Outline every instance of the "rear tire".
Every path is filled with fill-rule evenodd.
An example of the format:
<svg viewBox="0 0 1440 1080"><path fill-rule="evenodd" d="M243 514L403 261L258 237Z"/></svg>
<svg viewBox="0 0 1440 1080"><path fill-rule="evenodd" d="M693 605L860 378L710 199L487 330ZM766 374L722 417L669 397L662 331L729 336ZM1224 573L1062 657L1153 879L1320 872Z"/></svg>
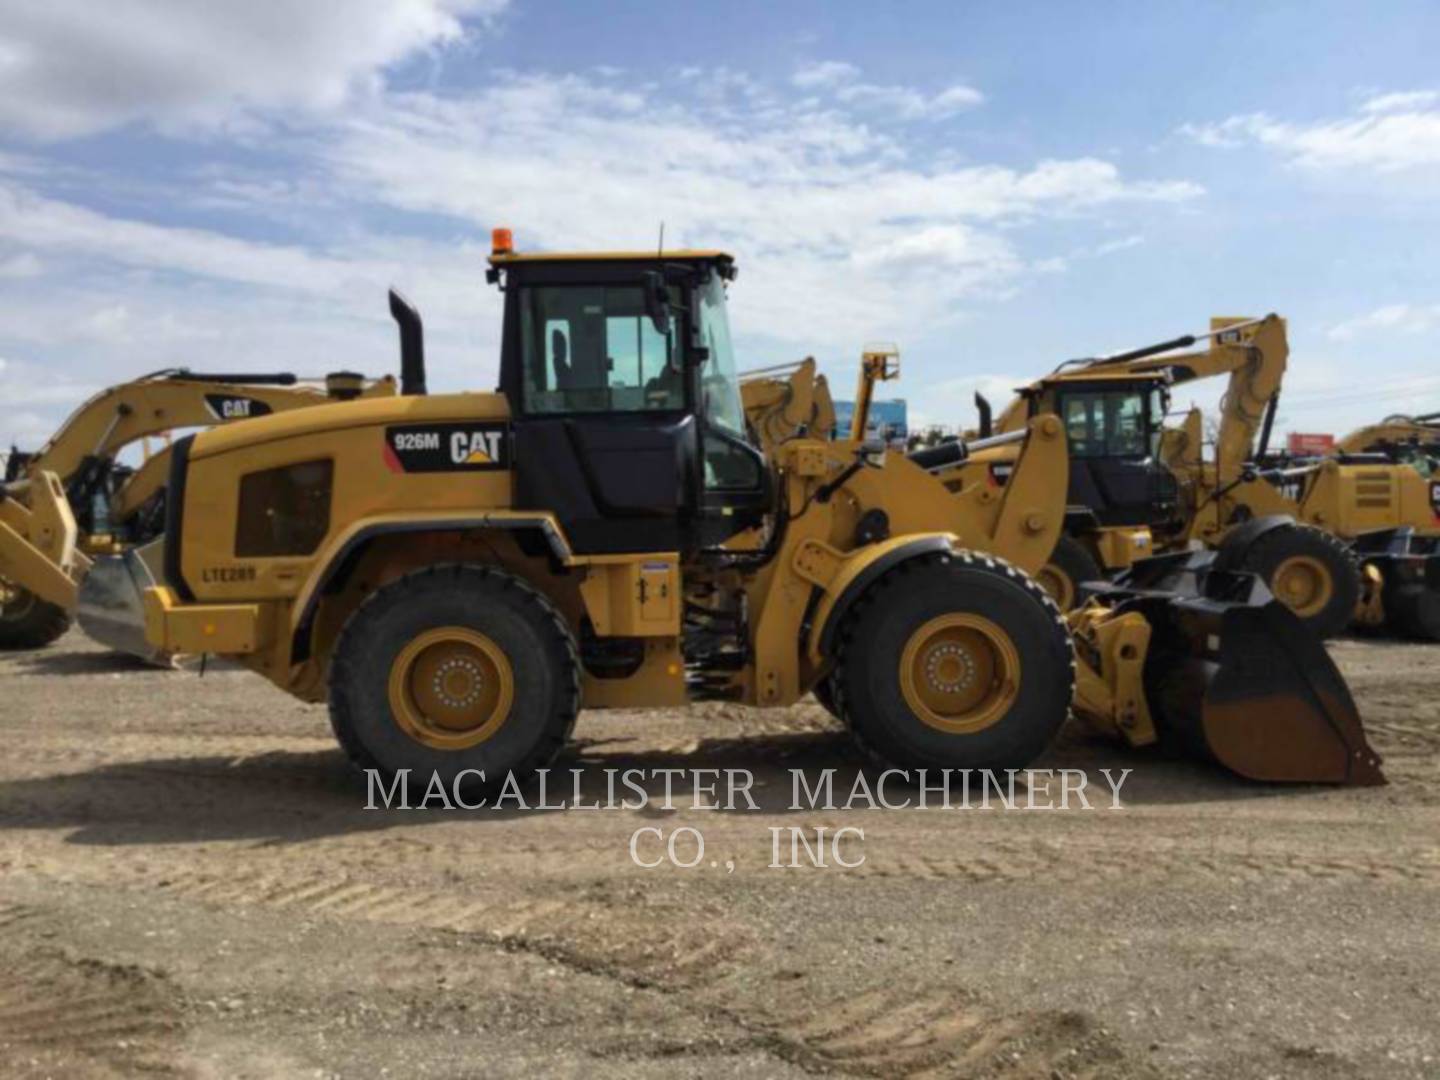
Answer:
<svg viewBox="0 0 1440 1080"><path fill-rule="evenodd" d="M1243 556L1240 568L1257 573L1277 599L1290 608L1310 632L1323 640L1343 632L1351 622L1362 590L1362 578L1359 563L1350 549L1330 534L1309 525L1295 524L1278 527L1257 538Z"/></svg>
<svg viewBox="0 0 1440 1080"><path fill-rule="evenodd" d="M839 711L861 747L884 762L905 768L965 768L997 770L1024 766L1049 744L1068 715L1076 673L1070 634L1055 604L1031 578L1000 560L964 552L945 557L912 560L882 577L859 600L841 627L836 670L831 682Z"/></svg>
<svg viewBox="0 0 1440 1080"><path fill-rule="evenodd" d="M412 572L377 590L347 620L336 646L329 679L330 716L337 738L355 765L362 770L377 769L387 778L409 769L413 780L426 785L434 772L451 792L460 777L465 785L497 786L509 772L522 782L554 759L571 735L579 706L579 660L573 637L557 610L544 596L515 576L489 567L449 564Z"/></svg>
<svg viewBox="0 0 1440 1080"><path fill-rule="evenodd" d="M1098 563L1077 539L1062 534L1045 566L1036 575L1036 580L1063 613L1072 610L1078 603L1080 582L1104 579L1105 575Z"/></svg>
<svg viewBox="0 0 1440 1080"><path fill-rule="evenodd" d="M71 627L71 616L62 608L42 600L29 591L16 588L13 592L13 598L0 609L0 650L38 649L47 646L63 635Z"/></svg>

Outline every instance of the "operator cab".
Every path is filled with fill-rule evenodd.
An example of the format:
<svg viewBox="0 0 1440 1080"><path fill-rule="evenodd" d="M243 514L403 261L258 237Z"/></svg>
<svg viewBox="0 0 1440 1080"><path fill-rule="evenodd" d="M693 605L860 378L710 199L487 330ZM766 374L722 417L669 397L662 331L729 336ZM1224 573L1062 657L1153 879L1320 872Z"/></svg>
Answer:
<svg viewBox="0 0 1440 1080"><path fill-rule="evenodd" d="M1069 505L1089 507L1102 525L1161 525L1173 518L1177 499L1176 479L1159 457L1159 447L1169 396L1164 379L1097 376L1095 380L1067 381L1052 385L1053 410L1064 422L1070 457Z"/></svg>
<svg viewBox="0 0 1440 1080"><path fill-rule="evenodd" d="M578 554L689 550L716 545L762 520L771 503L770 473L762 453L748 442L726 309L726 284L736 276L732 257L719 251L585 255L515 253L507 230L498 230L488 278L505 292L500 384L512 412L516 508L554 512Z"/></svg>

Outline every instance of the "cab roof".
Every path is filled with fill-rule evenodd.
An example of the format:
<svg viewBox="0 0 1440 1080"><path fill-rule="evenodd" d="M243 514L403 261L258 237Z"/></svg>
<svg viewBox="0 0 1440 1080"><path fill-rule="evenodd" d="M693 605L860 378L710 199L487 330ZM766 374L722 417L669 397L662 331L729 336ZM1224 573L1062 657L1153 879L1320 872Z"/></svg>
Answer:
<svg viewBox="0 0 1440 1080"><path fill-rule="evenodd" d="M707 249L683 249L670 251L550 252L527 253L511 251L489 255L489 263L494 266L505 266L523 263L611 262L653 262L662 261L695 262L709 261L734 263L733 256L724 251Z"/></svg>
<svg viewBox="0 0 1440 1080"><path fill-rule="evenodd" d="M1171 379L1165 369L1159 368L1143 371L1107 369L1103 366L1070 368L1062 372L1052 373L1038 380L1034 385L1045 386L1097 382L1131 383L1150 382L1169 383Z"/></svg>

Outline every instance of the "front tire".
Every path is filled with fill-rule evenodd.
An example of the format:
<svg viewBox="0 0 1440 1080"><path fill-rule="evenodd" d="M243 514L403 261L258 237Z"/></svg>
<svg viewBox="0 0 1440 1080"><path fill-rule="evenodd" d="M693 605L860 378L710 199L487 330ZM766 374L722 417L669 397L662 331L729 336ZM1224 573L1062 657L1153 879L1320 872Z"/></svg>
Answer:
<svg viewBox="0 0 1440 1080"><path fill-rule="evenodd" d="M54 642L70 628L72 621L65 609L41 599L27 590L7 585L9 598L0 608L0 650L18 650L42 648Z"/></svg>
<svg viewBox="0 0 1440 1080"><path fill-rule="evenodd" d="M1240 568L1258 573L1274 596L1291 610L1308 630L1322 640L1338 635L1348 627L1354 615L1362 590L1361 569L1351 550L1329 533L1308 525L1294 524L1275 528L1255 540L1242 559Z"/></svg>
<svg viewBox="0 0 1440 1080"><path fill-rule="evenodd" d="M831 684L839 711L862 748L888 763L905 768L965 768L998 770L1024 766L1050 743L1068 714L1075 677L1073 648L1067 627L1053 601L1024 573L995 558L964 552L951 556L913 560L880 578L855 605L841 628L836 670Z"/></svg>
<svg viewBox="0 0 1440 1080"><path fill-rule="evenodd" d="M404 769L424 785L435 773L450 791L458 781L496 786L511 772L521 783L554 759L570 736L579 707L579 663L573 638L553 604L516 576L490 567L449 564L412 572L377 590L346 620L331 665L329 688L330 716L337 738L358 769L377 769L387 778Z"/></svg>

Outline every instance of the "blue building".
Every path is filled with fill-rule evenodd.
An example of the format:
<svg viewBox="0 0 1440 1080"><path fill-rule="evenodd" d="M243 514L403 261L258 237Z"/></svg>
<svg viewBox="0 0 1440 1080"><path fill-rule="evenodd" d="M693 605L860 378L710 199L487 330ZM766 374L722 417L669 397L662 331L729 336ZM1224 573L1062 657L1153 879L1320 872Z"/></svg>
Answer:
<svg viewBox="0 0 1440 1080"><path fill-rule="evenodd" d="M883 438L887 441L902 441L908 438L907 403L905 399L871 401L869 429L866 434ZM848 434L854 411L854 401L834 401L838 433Z"/></svg>

